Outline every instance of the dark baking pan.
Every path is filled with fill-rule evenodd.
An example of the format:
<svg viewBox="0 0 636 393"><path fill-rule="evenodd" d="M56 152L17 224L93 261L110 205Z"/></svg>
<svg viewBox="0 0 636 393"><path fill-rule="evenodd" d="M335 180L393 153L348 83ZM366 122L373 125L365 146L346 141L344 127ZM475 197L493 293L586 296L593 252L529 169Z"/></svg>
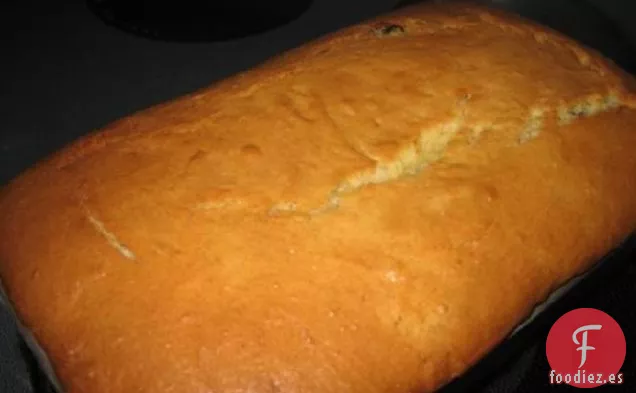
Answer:
<svg viewBox="0 0 636 393"><path fill-rule="evenodd" d="M443 389L439 393L476 392L481 393L502 392L544 392L548 374L535 376L541 380L532 381L524 376L537 367L536 362L545 363L545 339L551 326L563 314L586 303L593 296L606 296L605 290L608 284L627 274L630 262L636 260L636 236L632 236L620 247L611 253L586 274L577 278L557 292L545 303L539 306L523 325L473 368ZM632 74L636 74L636 51L619 27L600 10L585 0L475 0L471 2L512 12L558 31L598 51ZM395 7L399 8L428 1L404 0ZM624 387L611 386L612 392L619 393ZM626 312L630 312L632 305L628 303L624 305ZM437 0L436 3L448 3L456 0ZM527 385L534 382L538 385L534 388Z"/></svg>

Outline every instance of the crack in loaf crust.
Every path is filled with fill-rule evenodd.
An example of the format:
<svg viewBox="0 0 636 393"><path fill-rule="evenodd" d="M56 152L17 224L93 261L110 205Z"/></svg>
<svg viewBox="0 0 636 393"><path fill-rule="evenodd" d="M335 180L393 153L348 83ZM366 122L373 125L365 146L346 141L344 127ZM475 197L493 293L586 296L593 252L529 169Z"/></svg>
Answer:
<svg viewBox="0 0 636 393"><path fill-rule="evenodd" d="M514 328L552 289L582 272L635 228L636 160L631 153L636 142L633 81L601 57L551 32L512 17L469 5L415 7L338 32L199 92L121 120L67 148L13 181L0 196L0 274L20 317L47 350L68 393L198 392L428 392L466 370Z"/></svg>

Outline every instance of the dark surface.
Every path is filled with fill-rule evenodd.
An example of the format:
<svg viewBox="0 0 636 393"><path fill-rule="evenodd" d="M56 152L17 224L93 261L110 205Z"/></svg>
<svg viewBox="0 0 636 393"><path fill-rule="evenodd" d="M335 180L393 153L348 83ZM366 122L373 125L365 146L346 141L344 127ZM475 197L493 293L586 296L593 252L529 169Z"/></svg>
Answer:
<svg viewBox="0 0 636 393"><path fill-rule="evenodd" d="M213 44L195 44L151 41L109 26L89 12L83 0L55 2L39 0L23 0L0 12L2 87L0 91L0 184L4 183L37 160L83 134L132 112L194 90L233 73L257 64L266 58L330 30L391 8L398 0L367 0L364 8L338 0L314 0L312 7L297 20L286 25L245 39ZM597 389L616 393L636 391L636 314L634 310L636 271L633 251L626 250L554 307L521 335L501 347L464 379L446 390L482 393L530 393L573 390L562 386L548 387L548 367L545 357L544 345L549 327L563 313L578 307L596 307L611 314L623 327L628 344L627 359L624 367L625 385ZM584 0L493 0L498 6L514 10L573 36L613 58L626 69L635 72L634 51L625 33L636 32L628 15L634 15L636 2L616 0L592 1L598 8L590 8ZM19 339L11 318L4 308L0 308L0 392L21 393L47 393L43 378ZM614 20L606 19L602 11L606 11Z"/></svg>
<svg viewBox="0 0 636 393"><path fill-rule="evenodd" d="M281 27L297 18L311 6L312 0L217 0L213 1L203 0L158 1L153 0L87 0L88 7L106 23L131 33L154 39L173 41L223 41L241 38L264 32L273 28Z"/></svg>

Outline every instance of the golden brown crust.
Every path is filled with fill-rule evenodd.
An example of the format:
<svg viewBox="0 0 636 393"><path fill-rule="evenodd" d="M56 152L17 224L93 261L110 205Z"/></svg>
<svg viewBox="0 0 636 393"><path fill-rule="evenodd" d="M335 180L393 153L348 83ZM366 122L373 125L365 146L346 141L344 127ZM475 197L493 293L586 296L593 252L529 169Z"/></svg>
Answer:
<svg viewBox="0 0 636 393"><path fill-rule="evenodd" d="M197 392L240 392L383 393L430 392L466 370L513 329L551 290L580 273L635 229L636 118L633 80L597 54L550 31L514 17L473 5L414 7L343 30L196 93L125 119L72 145L16 179L0 195L0 274L20 317L47 350L68 393Z"/></svg>

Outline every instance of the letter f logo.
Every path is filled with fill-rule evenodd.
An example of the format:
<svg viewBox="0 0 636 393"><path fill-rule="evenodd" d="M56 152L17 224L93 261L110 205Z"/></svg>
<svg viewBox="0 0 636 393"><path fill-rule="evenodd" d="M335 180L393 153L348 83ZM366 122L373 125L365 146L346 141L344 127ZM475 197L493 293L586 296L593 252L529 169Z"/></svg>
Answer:
<svg viewBox="0 0 636 393"><path fill-rule="evenodd" d="M601 330L602 325L587 325L581 327L574 331L572 338L573 342L577 345L581 345L575 350L581 351L581 362L578 368L580 369L585 363L586 359L587 351L591 350L595 350L595 348L587 345L588 341L588 331L593 330ZM577 337L582 332L582 339L580 343Z"/></svg>

